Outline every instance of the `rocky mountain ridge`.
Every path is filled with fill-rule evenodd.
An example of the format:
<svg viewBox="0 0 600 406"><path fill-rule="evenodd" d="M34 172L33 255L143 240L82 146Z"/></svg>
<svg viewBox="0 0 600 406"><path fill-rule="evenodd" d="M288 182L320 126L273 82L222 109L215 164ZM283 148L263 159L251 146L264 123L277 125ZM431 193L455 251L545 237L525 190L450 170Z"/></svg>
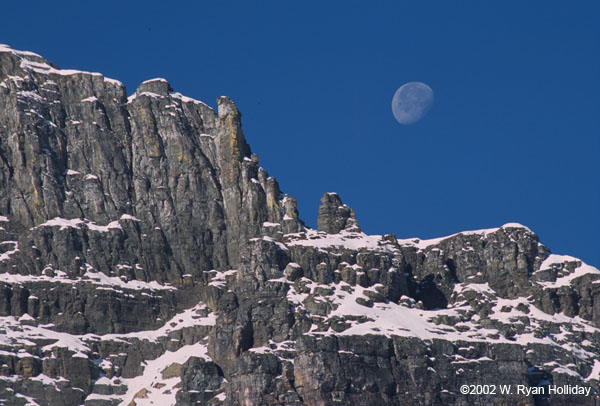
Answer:
<svg viewBox="0 0 600 406"><path fill-rule="evenodd" d="M316 230L306 227L299 218L295 198L281 193L277 181L266 173L244 138L239 110L229 98L219 97L217 110L173 91L164 78L143 82L130 97L121 83L95 73L59 69L41 56L0 45L0 405L90 405L272 405L475 405L480 404L595 405L600 377L600 271L575 258L552 254L529 229L517 223L430 240L364 235L354 213L335 192L323 194ZM465 384L523 385L531 389L553 384L592 387L591 395L463 394L460 389Z"/></svg>

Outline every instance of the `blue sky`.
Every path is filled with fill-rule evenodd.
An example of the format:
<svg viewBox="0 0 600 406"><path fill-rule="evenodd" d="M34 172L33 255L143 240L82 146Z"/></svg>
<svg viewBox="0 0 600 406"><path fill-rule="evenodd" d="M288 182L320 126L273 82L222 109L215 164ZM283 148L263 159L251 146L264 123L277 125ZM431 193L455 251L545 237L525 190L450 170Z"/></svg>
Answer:
<svg viewBox="0 0 600 406"><path fill-rule="evenodd" d="M230 96L242 111L245 135L267 171L278 179L283 190L298 198L301 217L314 226L320 195L335 190L355 211L366 233L395 233L399 238L443 236L463 230L495 227L511 221L530 226L555 253L574 255L598 267L600 263L600 2L588 0L575 2L537 1L241 2L13 2L3 5L0 41L15 48L35 51L64 68L98 71L124 82L131 94L142 80L165 76L175 90L213 105L220 94ZM435 104L425 119L409 127L397 124L391 112L391 98L399 86L408 81L423 81L435 91Z"/></svg>

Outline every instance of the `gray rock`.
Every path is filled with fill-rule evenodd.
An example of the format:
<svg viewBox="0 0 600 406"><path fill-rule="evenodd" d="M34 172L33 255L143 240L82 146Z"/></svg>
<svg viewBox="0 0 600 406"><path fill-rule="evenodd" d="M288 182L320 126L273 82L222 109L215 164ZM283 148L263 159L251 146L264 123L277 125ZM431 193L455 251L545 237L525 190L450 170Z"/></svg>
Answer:
<svg viewBox="0 0 600 406"><path fill-rule="evenodd" d="M129 99L123 84L94 73L61 70L40 56L0 47L0 337L0 399L7 404L23 405L27 395L41 405L98 405L129 404L130 379L143 375L155 359L164 367L141 390L140 397L167 390L179 405L205 404L212 405L465 405L490 404L490 395L463 395L459 388L465 384L524 385L538 387L551 383L592 387L596 397L600 377L592 376L600 350L600 273L577 260L552 256L531 230L514 224L491 230L460 233L431 243L362 234L354 212L334 193L322 195L317 231L306 228L299 216L296 199L281 192L277 180L261 168L242 131L241 115L232 99L219 97L216 109L174 92L164 78L143 82ZM594 397L514 395L494 398L496 402L548 405L593 405ZM188 358L171 361L172 352L180 351ZM165 379L178 384L165 389Z"/></svg>
<svg viewBox="0 0 600 406"><path fill-rule="evenodd" d="M333 234L339 233L341 230L356 232L360 232L361 230L356 219L356 216L353 210L343 203L340 198L336 193L325 193L321 199L321 204L319 208L319 214L317 222L318 226L318 230Z"/></svg>

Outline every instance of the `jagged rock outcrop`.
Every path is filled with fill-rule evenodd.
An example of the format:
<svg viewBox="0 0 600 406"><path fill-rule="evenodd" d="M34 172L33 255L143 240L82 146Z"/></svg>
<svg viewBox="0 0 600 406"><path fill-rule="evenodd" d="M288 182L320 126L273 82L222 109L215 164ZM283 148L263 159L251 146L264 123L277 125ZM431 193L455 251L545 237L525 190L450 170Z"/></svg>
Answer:
<svg viewBox="0 0 600 406"><path fill-rule="evenodd" d="M430 240L367 235L360 230L355 214L334 192L322 196L316 230L306 227L299 218L296 199L281 192L278 184L260 165L242 133L241 114L231 99L219 97L216 109L175 92L164 78L146 81L128 98L123 84L95 73L60 69L37 54L0 47L0 403L52 405L263 405L470 405L485 404L594 405L598 396L600 373L600 271L575 258L552 254L529 229L517 223ZM590 390L585 394L548 394L549 385L570 385ZM496 395L461 392L462 385L496 384ZM499 393L499 385L509 385L510 393Z"/></svg>
<svg viewBox="0 0 600 406"><path fill-rule="evenodd" d="M335 193L325 193L321 199L321 204L319 208L319 213L317 223L317 229L327 233L336 234L343 230L353 232L362 232L356 218L355 212L341 201L340 197Z"/></svg>

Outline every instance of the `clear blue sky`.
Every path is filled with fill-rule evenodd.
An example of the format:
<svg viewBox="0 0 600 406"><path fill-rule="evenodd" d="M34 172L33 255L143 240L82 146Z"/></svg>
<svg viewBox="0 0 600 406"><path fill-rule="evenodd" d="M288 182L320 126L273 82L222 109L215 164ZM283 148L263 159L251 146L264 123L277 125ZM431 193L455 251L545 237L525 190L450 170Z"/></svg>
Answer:
<svg viewBox="0 0 600 406"><path fill-rule="evenodd" d="M555 253L575 255L593 265L600 266L600 1L472 1L306 2L140 2L9 2L1 7L0 41L19 49L35 51L64 68L98 71L124 82L131 94L141 81L155 77L167 77L175 90L213 105L220 94L232 97L244 115L243 124L247 139L269 173L278 178L283 190L299 199L300 216L314 226L321 193L334 190L356 211L360 224L367 233L394 233L401 238L442 236L463 230L493 227L517 221L532 228ZM410 81L426 82L435 92L435 105L424 120L411 126L400 126L394 119L389 105L398 86Z"/></svg>

